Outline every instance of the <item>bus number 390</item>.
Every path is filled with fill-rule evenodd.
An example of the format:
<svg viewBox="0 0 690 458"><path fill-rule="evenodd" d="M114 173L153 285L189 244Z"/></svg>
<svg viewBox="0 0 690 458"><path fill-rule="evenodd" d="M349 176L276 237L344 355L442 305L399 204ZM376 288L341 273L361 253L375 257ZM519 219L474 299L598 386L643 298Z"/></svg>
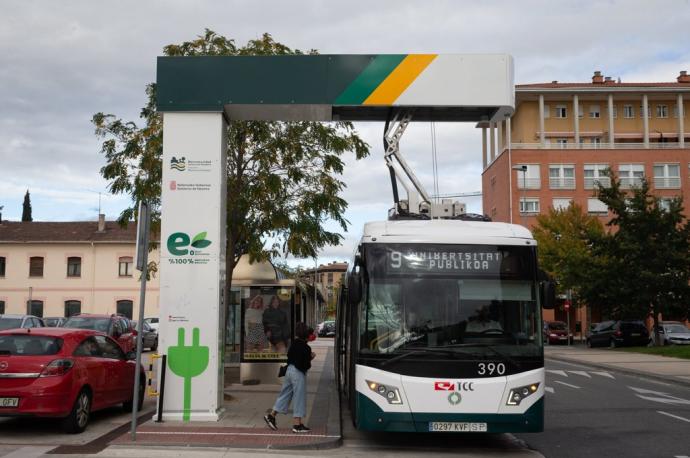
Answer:
<svg viewBox="0 0 690 458"><path fill-rule="evenodd" d="M503 375L505 372L505 363L478 363L478 375L484 375L493 376L494 374L499 375Z"/></svg>

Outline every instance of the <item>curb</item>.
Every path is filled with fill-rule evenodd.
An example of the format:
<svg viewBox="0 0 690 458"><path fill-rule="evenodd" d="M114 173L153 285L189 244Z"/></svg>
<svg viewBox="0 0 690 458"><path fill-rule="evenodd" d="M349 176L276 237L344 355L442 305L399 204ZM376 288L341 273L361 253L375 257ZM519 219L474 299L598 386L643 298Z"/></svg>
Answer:
<svg viewBox="0 0 690 458"><path fill-rule="evenodd" d="M657 381L668 383L686 388L690 387L690 381L686 381L678 379L671 378L644 371L626 368L621 368L607 364L595 363L565 356L559 355L558 356L550 355L544 359L550 359L558 361L581 364L582 365L604 370L615 371L628 375L644 377Z"/></svg>

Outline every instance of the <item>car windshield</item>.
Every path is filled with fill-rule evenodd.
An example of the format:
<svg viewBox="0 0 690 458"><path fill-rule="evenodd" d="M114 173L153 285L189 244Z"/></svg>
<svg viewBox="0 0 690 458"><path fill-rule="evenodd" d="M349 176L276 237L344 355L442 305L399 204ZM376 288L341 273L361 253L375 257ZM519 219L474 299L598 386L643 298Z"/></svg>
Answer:
<svg viewBox="0 0 690 458"><path fill-rule="evenodd" d="M548 328L551 330L566 330L566 324L561 322L553 322L548 324Z"/></svg>
<svg viewBox="0 0 690 458"><path fill-rule="evenodd" d="M671 325L663 325L665 332L670 333L689 333L690 335L690 329L682 325L678 324L675 324Z"/></svg>
<svg viewBox="0 0 690 458"><path fill-rule="evenodd" d="M59 338L44 336L39 336L26 334L20 335L4 335L0 336L0 354L32 356L53 355L59 352L63 344L63 340Z"/></svg>
<svg viewBox="0 0 690 458"><path fill-rule="evenodd" d="M21 327L22 319L20 318L12 318L0 317L0 330L5 330L19 328Z"/></svg>
<svg viewBox="0 0 690 458"><path fill-rule="evenodd" d="M420 348L452 348L453 352L463 353L492 352L485 345L499 346L503 352L515 355L538 355L541 350L541 341L538 337L539 317L534 277L534 251L528 247L512 247L451 245L371 244L366 247L367 269L369 284L360 326L362 333L362 353L388 354L401 350Z"/></svg>
<svg viewBox="0 0 690 458"><path fill-rule="evenodd" d="M88 329L95 330L107 333L109 328L110 322L109 318L78 317L77 317L71 317L66 321L62 327L67 328Z"/></svg>

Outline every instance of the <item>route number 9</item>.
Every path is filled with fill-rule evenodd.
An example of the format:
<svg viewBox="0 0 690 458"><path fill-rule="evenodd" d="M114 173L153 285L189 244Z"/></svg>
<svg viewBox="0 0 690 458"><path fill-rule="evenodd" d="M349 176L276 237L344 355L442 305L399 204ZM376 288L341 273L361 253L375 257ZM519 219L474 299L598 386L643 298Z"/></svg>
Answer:
<svg viewBox="0 0 690 458"><path fill-rule="evenodd" d="M401 267L401 253L396 251L392 251L390 256L391 258L391 267L396 269Z"/></svg>
<svg viewBox="0 0 690 458"><path fill-rule="evenodd" d="M478 375L486 375L493 376L494 374L501 375L505 374L505 363L478 363Z"/></svg>

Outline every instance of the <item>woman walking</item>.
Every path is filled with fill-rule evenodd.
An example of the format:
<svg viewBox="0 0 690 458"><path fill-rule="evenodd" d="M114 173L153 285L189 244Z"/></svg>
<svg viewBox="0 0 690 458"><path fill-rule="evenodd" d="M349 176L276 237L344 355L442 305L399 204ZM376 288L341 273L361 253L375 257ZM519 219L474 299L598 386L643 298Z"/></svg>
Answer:
<svg viewBox="0 0 690 458"><path fill-rule="evenodd" d="M293 405L293 423L292 432L297 433L304 433L312 431L303 424L302 420L306 414L306 374L311 366L311 361L315 356L307 342L311 331L304 322L298 322L295 328L295 338L288 350L287 357L287 369L281 390L272 409L264 417L267 424L272 430L277 430L276 419L277 413L286 414L291 400Z"/></svg>

